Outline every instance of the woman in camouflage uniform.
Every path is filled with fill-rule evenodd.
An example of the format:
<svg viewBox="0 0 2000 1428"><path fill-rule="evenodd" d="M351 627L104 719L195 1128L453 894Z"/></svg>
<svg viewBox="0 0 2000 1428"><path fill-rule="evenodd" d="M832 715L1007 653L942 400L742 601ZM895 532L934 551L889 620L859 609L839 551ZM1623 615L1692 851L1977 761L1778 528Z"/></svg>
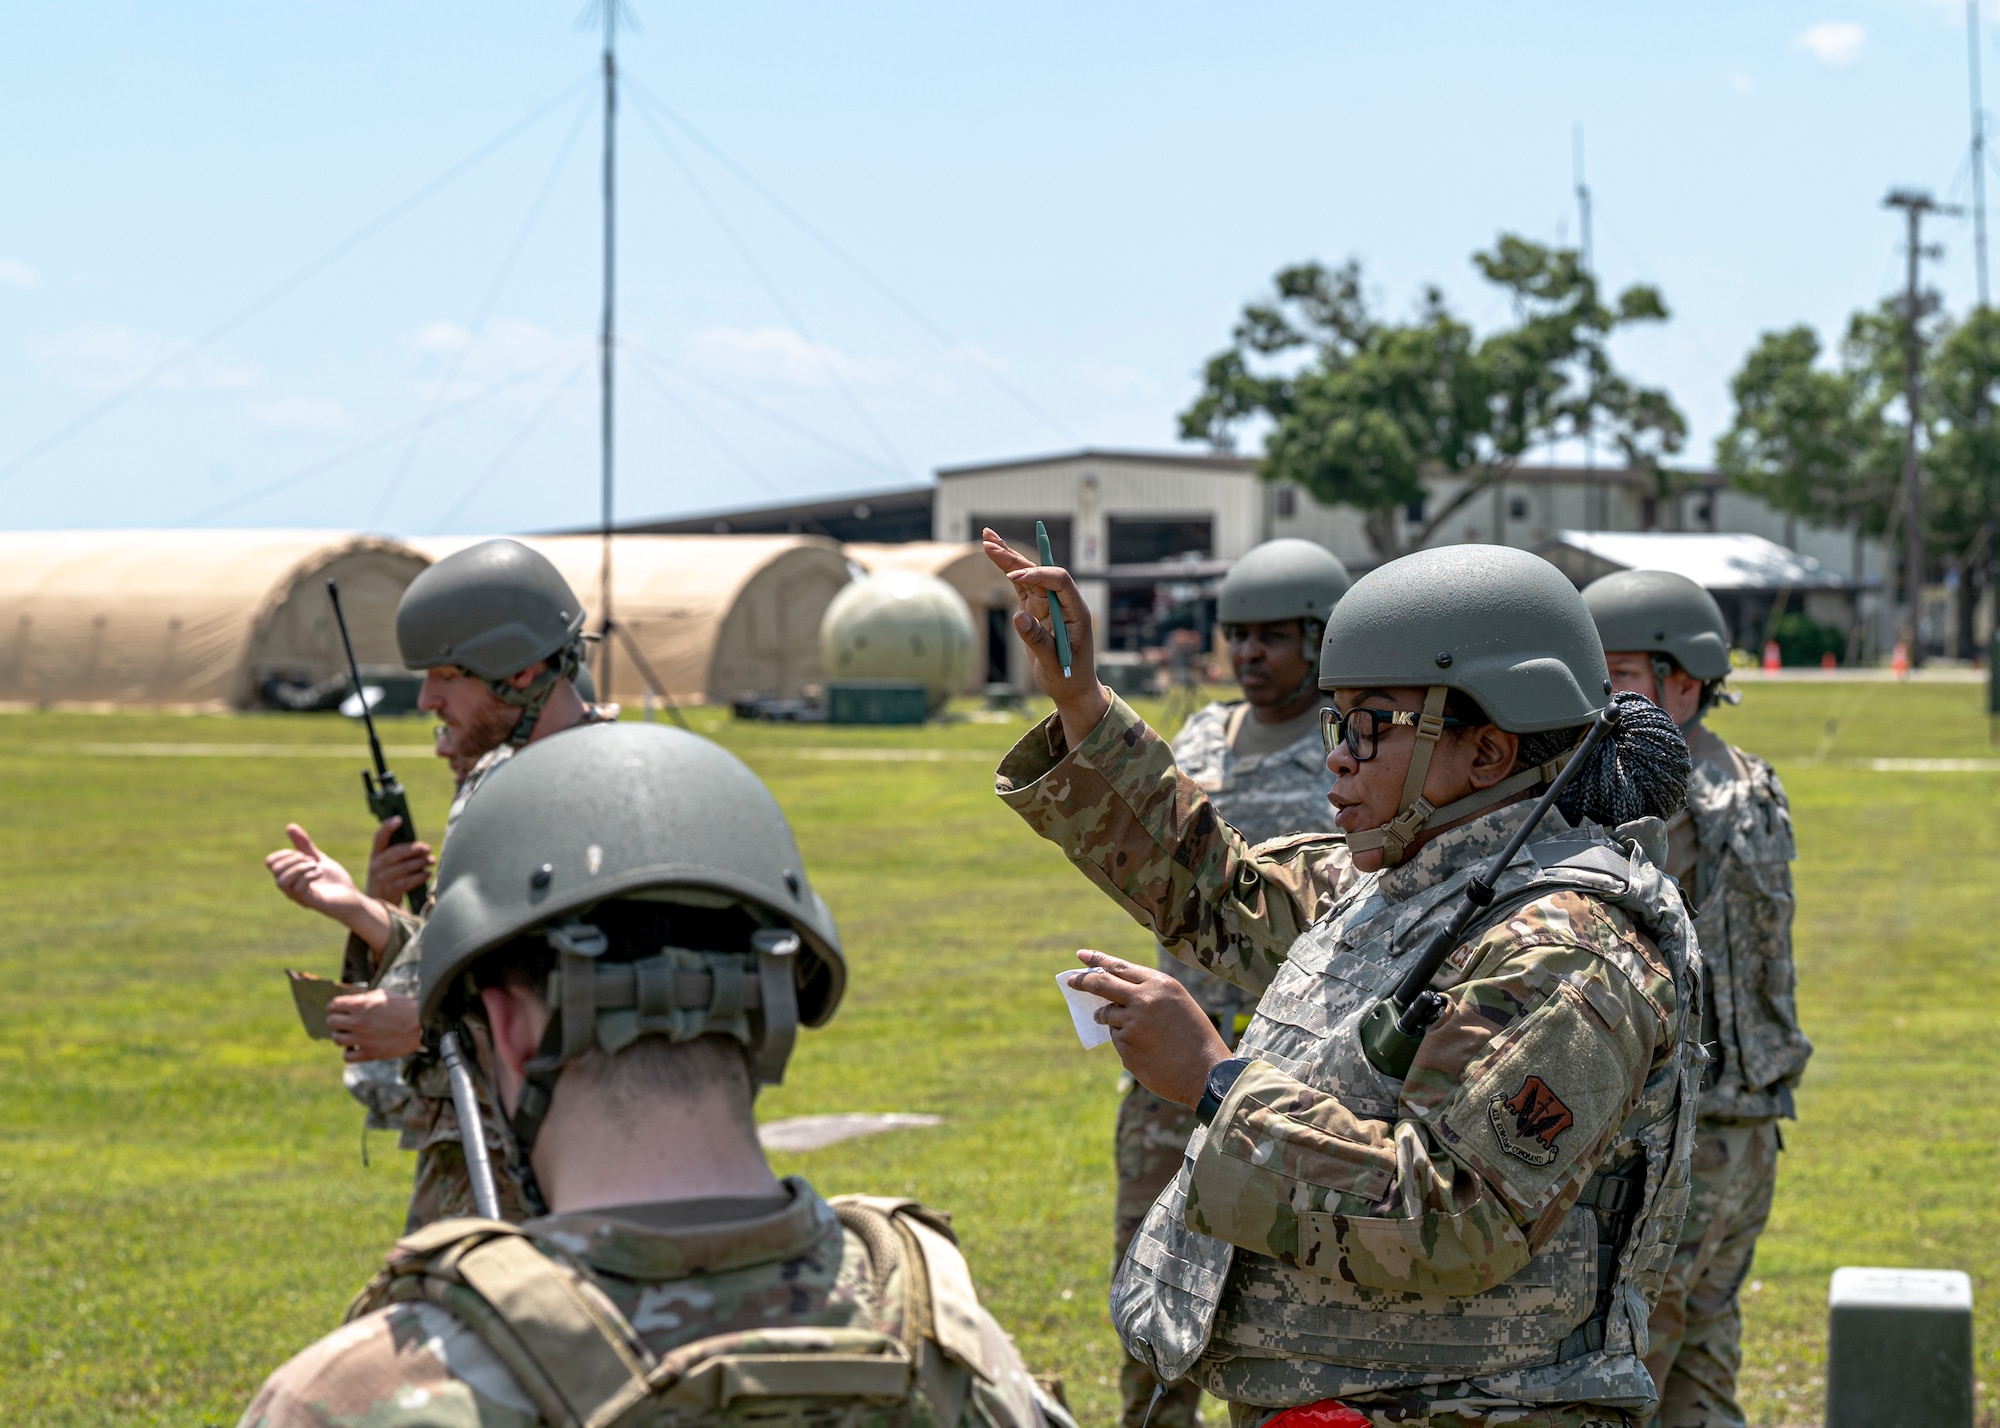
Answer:
<svg viewBox="0 0 2000 1428"><path fill-rule="evenodd" d="M1458 546L1403 557L1359 580L1329 619L1319 681L1339 698L1328 732L1337 819L1346 839L1301 837L1253 848L1224 824L1143 722L1102 690L1091 669L1088 615L1066 573L996 556L1025 597L1016 622L1058 712L1002 761L1000 796L1176 952L1261 995L1258 1013L1233 1056L1173 979L1093 953L1077 985L1113 1000L1101 1013L1130 1071L1161 1095L1198 1108L1204 1123L1178 1176L1147 1217L1113 1284L1112 1314L1127 1348L1167 1380L1189 1377L1230 1403L1234 1424L1621 1425L1655 1397L1641 1357L1645 1323L1684 1213L1697 1073L1698 952L1676 890L1657 865L1687 778L1686 751L1670 724L1625 695L1619 729L1497 881L1497 893L1431 983L1445 1004L1401 1079L1365 1059L1357 1029L1409 953L1458 908L1472 878L1527 817L1521 801L1556 775L1609 692L1601 648L1578 594L1546 561L1502 547ZM1033 602L1054 589L1071 629L1074 678L1064 680Z"/></svg>

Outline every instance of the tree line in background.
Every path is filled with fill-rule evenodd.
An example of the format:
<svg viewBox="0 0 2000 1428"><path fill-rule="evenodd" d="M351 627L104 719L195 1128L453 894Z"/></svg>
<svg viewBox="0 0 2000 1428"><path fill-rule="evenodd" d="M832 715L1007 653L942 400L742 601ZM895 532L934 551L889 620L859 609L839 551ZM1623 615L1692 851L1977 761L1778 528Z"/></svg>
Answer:
<svg viewBox="0 0 2000 1428"><path fill-rule="evenodd" d="M1449 519L1537 448L1583 440L1652 475L1663 498L1686 488L1690 478L1667 465L1686 443L1686 420L1665 390L1645 386L1612 364L1608 342L1620 330L1669 318L1659 290L1636 284L1608 300L1576 252L1505 234L1471 261L1511 302L1513 323L1480 336L1429 287L1408 321L1389 320L1370 304L1359 265L1298 264L1279 271L1269 294L1246 305L1226 349L1207 361L1199 396L1179 417L1180 435L1230 451L1246 426L1264 431L1260 475L1361 510L1372 547L1384 559L1421 546ZM1855 313L1834 353L1806 324L1762 335L1732 379L1733 422L1716 444L1715 465L1732 484L1803 520L1848 528L1897 546L1902 518L1902 443L1906 432L1903 299ZM1917 330L1922 384L1918 434L1927 578L1957 578L1971 595L1992 586L2000 487L2000 444L1992 411L2000 391L2000 313L1983 307L1955 320L1931 301L1921 304ZM1452 497L1427 509L1422 477L1440 472L1460 479ZM1958 602L1967 637L1973 599Z"/></svg>

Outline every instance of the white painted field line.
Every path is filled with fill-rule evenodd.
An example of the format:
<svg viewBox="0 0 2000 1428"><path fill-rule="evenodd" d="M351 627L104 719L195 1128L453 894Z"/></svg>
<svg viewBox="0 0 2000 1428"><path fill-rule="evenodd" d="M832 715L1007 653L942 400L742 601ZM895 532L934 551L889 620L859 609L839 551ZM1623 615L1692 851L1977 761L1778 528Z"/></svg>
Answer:
<svg viewBox="0 0 2000 1428"><path fill-rule="evenodd" d="M2000 758L1847 758L1830 761L1838 767L1884 773L1963 773L2000 772Z"/></svg>
<svg viewBox="0 0 2000 1428"><path fill-rule="evenodd" d="M767 1150L798 1151L815 1150L858 1137L902 1129L935 1127L943 1122L937 1115L897 1113L838 1113L805 1116L765 1123L758 1128L759 1143Z"/></svg>
<svg viewBox="0 0 2000 1428"><path fill-rule="evenodd" d="M366 745L349 747L295 744L239 743L93 742L47 745L49 751L93 757L229 757L252 758L317 758L367 761ZM385 747L385 756L393 759L410 760L435 756L431 746L410 745ZM23 751L33 751L33 746L20 746Z"/></svg>
<svg viewBox="0 0 2000 1428"><path fill-rule="evenodd" d="M854 762L962 762L995 763L998 756L984 751L951 749L855 747L800 747L766 746L742 748L738 751L747 756L771 755L823 761Z"/></svg>

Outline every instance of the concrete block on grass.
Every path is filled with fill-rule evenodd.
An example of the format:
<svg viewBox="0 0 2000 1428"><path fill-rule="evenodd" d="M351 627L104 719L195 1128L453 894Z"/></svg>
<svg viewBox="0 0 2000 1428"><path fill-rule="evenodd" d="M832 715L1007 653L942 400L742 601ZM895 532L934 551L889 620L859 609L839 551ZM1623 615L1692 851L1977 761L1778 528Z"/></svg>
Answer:
<svg viewBox="0 0 2000 1428"><path fill-rule="evenodd" d="M1974 1420L1972 1293L1969 1275L1953 1270L1842 1267L1835 1270L1830 1284L1826 1428L1971 1428Z"/></svg>

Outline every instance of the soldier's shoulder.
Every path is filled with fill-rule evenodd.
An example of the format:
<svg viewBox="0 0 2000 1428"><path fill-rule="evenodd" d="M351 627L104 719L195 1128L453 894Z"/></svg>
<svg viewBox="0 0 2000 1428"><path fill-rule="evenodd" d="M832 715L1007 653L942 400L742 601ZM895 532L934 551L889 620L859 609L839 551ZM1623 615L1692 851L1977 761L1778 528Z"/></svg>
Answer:
<svg viewBox="0 0 2000 1428"><path fill-rule="evenodd" d="M1738 763L1745 776L1745 781L1759 792L1775 798L1781 802L1786 801L1783 787L1775 768L1769 761L1738 746L1728 745L1730 752Z"/></svg>
<svg viewBox="0 0 2000 1428"><path fill-rule="evenodd" d="M271 1375L241 1419L239 1428L324 1428L363 1422L383 1428L409 1428L448 1422L491 1428L528 1428L540 1420L533 1404L503 1362L470 1328L448 1311L426 1302L395 1304L356 1319L305 1349Z"/></svg>
<svg viewBox="0 0 2000 1428"><path fill-rule="evenodd" d="M1351 861L1344 832L1315 830L1287 834L1257 843L1253 849L1259 858L1275 861L1314 861L1329 858Z"/></svg>
<svg viewBox="0 0 2000 1428"><path fill-rule="evenodd" d="M1170 741L1173 746L1182 746L1183 741L1210 740L1226 737L1228 719L1232 709L1242 701L1229 702L1212 702L1189 715Z"/></svg>

